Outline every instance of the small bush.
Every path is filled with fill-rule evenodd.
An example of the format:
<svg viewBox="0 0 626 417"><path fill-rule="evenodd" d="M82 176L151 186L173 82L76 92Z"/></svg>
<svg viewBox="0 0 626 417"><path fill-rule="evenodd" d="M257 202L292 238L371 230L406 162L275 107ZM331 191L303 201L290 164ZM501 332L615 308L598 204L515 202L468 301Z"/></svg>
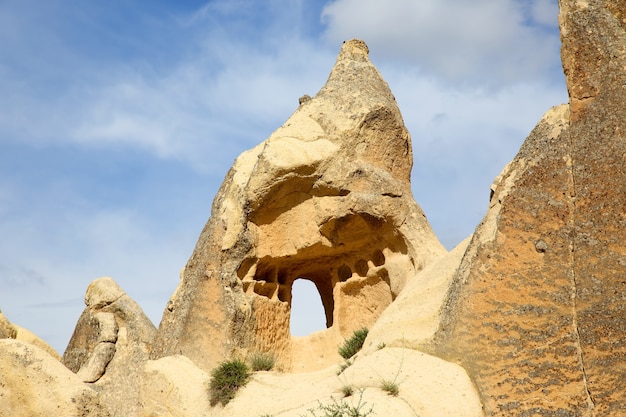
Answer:
<svg viewBox="0 0 626 417"><path fill-rule="evenodd" d="M377 349L380 350L384 349L386 347L386 343L382 342L377 345Z"/></svg>
<svg viewBox="0 0 626 417"><path fill-rule="evenodd" d="M381 381L381 389L388 393L389 395L393 396L397 396L399 393L399 388L398 384L394 381L388 380L385 380Z"/></svg>
<svg viewBox="0 0 626 417"><path fill-rule="evenodd" d="M210 390L210 404L213 406L219 403L226 405L229 401L233 399L238 389L246 385L250 377L250 371L247 364L243 361L239 359L231 359L233 360L223 362L211 372Z"/></svg>
<svg viewBox="0 0 626 417"><path fill-rule="evenodd" d="M354 363L353 362L349 360L345 360L344 363L343 363L339 365L339 369L336 374L339 375L344 371L350 366Z"/></svg>
<svg viewBox="0 0 626 417"><path fill-rule="evenodd" d="M354 387L351 385L344 385L341 389L341 391L344 397L350 397L354 392Z"/></svg>
<svg viewBox="0 0 626 417"><path fill-rule="evenodd" d="M276 358L273 354L267 353L258 352L251 355L250 360L250 364L253 371L268 371L272 370L276 362Z"/></svg>
<svg viewBox="0 0 626 417"><path fill-rule="evenodd" d="M338 352L344 359L348 359L355 355L362 347L368 333L368 328L361 328L363 329L356 330L350 338L345 340L342 346L338 347Z"/></svg>
<svg viewBox="0 0 626 417"><path fill-rule="evenodd" d="M353 406L343 401L337 402L333 397L333 403L325 405L318 402L318 406L317 409L309 409L307 415L300 417L305 417L309 415L313 417L366 417L373 414L373 407L363 409L365 408L366 403L362 401L362 392L357 405Z"/></svg>

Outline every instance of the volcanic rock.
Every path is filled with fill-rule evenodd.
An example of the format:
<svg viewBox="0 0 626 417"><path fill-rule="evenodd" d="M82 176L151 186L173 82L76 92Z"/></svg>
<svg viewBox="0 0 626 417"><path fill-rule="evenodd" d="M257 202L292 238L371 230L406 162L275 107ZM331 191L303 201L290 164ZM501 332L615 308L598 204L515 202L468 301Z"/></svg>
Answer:
<svg viewBox="0 0 626 417"><path fill-rule="evenodd" d="M445 251L433 233L422 211L413 199L410 187L412 160L410 137L389 87L369 60L367 47L361 40L345 42L325 86L310 100L303 100L294 114L265 141L237 158L214 200L211 215L184 270L181 282L165 310L152 351L152 358L182 353L207 371L232 354L243 356L255 351L275 353L282 369L316 370L340 360L335 347L355 329L372 325L381 313L401 291L407 281ZM298 354L299 347L308 343L292 343L290 328L291 287L294 281L301 278L315 283L323 302L328 330L315 336L320 346L333 345L332 352L324 348L313 356Z"/></svg>
<svg viewBox="0 0 626 417"><path fill-rule="evenodd" d="M87 417L110 417L97 392L82 382L79 378L60 363L57 359L35 346L24 342L12 339L0 339L0 417L66 416Z"/></svg>
<svg viewBox="0 0 626 417"><path fill-rule="evenodd" d="M443 324L434 342L434 353L463 364L476 384L488 415L509 416L545 415L620 416L626 414L626 303L626 246L624 239L626 204L626 136L626 3L622 1L599 0L595 1L560 0L560 21L563 44L562 57L570 99L569 105L550 110L531 134L512 163L505 169L493 188L489 212L478 228L456 276L444 314Z"/></svg>
<svg viewBox="0 0 626 417"><path fill-rule="evenodd" d="M138 401L141 371L148 358L151 344L156 332L155 327L135 302L109 277L103 277L92 282L87 289L85 299L86 308L81 315L63 357L63 363L83 381L93 383L92 387L100 393L112 416L136 415L139 406Z"/></svg>

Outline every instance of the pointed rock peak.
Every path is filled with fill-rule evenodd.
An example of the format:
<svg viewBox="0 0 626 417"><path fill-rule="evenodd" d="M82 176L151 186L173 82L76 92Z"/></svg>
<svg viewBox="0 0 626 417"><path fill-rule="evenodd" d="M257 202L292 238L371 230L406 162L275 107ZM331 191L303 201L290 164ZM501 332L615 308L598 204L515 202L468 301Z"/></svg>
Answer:
<svg viewBox="0 0 626 417"><path fill-rule="evenodd" d="M338 59L341 60L345 59L358 60L369 61L369 49L365 42L361 40L357 39L352 39L343 43Z"/></svg>
<svg viewBox="0 0 626 417"><path fill-rule="evenodd" d="M371 109L382 106L392 107L394 112L400 113L391 90L379 72L369 59L369 50L365 42L361 40L353 39L343 43L335 64L324 87L320 91L314 98L330 100L339 104L336 109L350 116L352 120L366 109Z"/></svg>
<svg viewBox="0 0 626 417"><path fill-rule="evenodd" d="M164 314L151 354L154 359L180 352L208 371L222 358L254 352L272 352L283 369L300 371L320 369L338 361L336 346L354 330L370 326L416 273L445 252L411 194L410 179L412 160L410 137L394 98L379 72L369 60L367 47L363 41L353 40L344 43L326 84L314 98L302 97L298 108L290 118L266 140L237 159L216 197L211 216L184 271L183 277ZM292 286L298 278L312 281L322 302L327 329L301 339L291 337L289 320L292 303ZM311 357L310 352L316 350L321 354Z"/></svg>

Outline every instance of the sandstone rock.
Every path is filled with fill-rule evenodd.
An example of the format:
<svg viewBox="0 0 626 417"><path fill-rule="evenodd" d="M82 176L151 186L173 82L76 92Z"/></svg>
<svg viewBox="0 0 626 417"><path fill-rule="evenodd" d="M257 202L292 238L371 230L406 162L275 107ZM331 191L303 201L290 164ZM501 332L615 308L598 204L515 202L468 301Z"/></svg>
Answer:
<svg viewBox="0 0 626 417"><path fill-rule="evenodd" d="M593 1L561 0L562 55L571 104L550 110L531 134L512 163L503 172L494 188L489 212L478 228L456 276L433 352L463 364L476 384L488 415L515 416L539 415L622 416L626 411L626 369L625 364L626 311L624 307L626 263L626 245L623 240L626 208L626 172L624 166L626 151L626 94L626 4L622 1Z"/></svg>
<svg viewBox="0 0 626 417"><path fill-rule="evenodd" d="M0 310L0 339L9 338L15 338L17 334L17 330L13 324L3 315Z"/></svg>
<svg viewBox="0 0 626 417"><path fill-rule="evenodd" d="M142 405L138 417L206 417L211 409L208 390L211 376L197 367L186 357L179 355L165 357L155 361L148 361L145 365L141 381L140 401ZM253 405L246 413L256 413Z"/></svg>
<svg viewBox="0 0 626 417"><path fill-rule="evenodd" d="M10 339L0 339L0 417L31 417L64 416L89 417L108 417L109 415L100 401L98 394L48 353L30 344L21 341Z"/></svg>
<svg viewBox="0 0 626 417"><path fill-rule="evenodd" d="M137 414L139 406L138 401L141 371L148 358L151 344L156 332L154 326L136 303L109 277L103 277L92 282L88 287L85 298L86 308L79 319L71 339L63 356L63 363L85 382L93 383L92 387L100 393L112 416L124 416Z"/></svg>
<svg viewBox="0 0 626 417"><path fill-rule="evenodd" d="M14 339L29 343L36 346L45 351L59 361L60 359L59 353L47 343L30 331L10 322L0 311L0 339L7 338Z"/></svg>
<svg viewBox="0 0 626 417"><path fill-rule="evenodd" d="M58 352L51 346L32 332L17 325L13 324L13 326L16 330L15 339L21 341L31 344L43 350L49 354L55 359L60 361L61 358Z"/></svg>
<svg viewBox="0 0 626 417"><path fill-rule="evenodd" d="M389 347L393 346L415 348L430 342L439 327L441 319L441 311L453 278L470 242L470 237L468 237L450 252L433 262L409 281L399 296L383 313L369 331L368 335L363 347L363 352L370 352L379 348L383 344Z"/></svg>
<svg viewBox="0 0 626 417"><path fill-rule="evenodd" d="M224 407L219 406L211 408L209 415L217 417L230 417L246 415L270 415L278 417L290 417L311 416L308 409L318 409L320 405L346 401L355 407L359 400L366 404L362 411L372 408L375 416L411 417L417 415L424 417L454 416L459 417L478 417L483 415L480 402L474 386L463 369L459 366L414 350L397 348L387 348L360 357L338 377L334 367L311 373L286 374L274 373L255 373L248 385L239 391L234 399ZM391 396L380 388L384 380L397 382L399 390L398 396ZM352 386L355 390L351 397L343 398L342 388L346 386ZM317 410L317 415L326 415Z"/></svg>
<svg viewBox="0 0 626 417"><path fill-rule="evenodd" d="M315 370L337 361L336 346L355 329L373 324L381 313L401 292L407 280L446 252L433 233L423 213L411 196L410 179L412 159L410 138L394 98L385 82L369 60L367 46L360 40L345 42L325 86L310 100L303 100L294 114L264 142L239 156L228 174L214 201L211 215L184 270L182 280L165 310L150 357L155 358L182 353L206 371L233 354L244 356L253 351L268 351L276 354L282 369ZM314 361L294 353L289 324L292 283L301 277L315 283L323 302L328 330L314 336L320 346L334 346L333 350L321 352Z"/></svg>

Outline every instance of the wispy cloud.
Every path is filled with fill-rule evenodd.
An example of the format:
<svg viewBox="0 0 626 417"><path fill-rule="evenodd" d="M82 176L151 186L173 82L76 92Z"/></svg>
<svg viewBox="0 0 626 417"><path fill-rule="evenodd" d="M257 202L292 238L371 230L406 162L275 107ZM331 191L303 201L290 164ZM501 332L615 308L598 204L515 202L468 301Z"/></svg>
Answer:
<svg viewBox="0 0 626 417"><path fill-rule="evenodd" d="M480 84L497 88L511 83L544 77L559 64L558 53L559 44L555 0L535 0L528 2L509 0L494 1L480 0L469 2L453 0L426 0L422 1L398 0L383 2L372 0L335 0L324 8L322 16L327 25L325 36L331 42L335 43L346 38L359 37L367 39L376 56L410 64L418 67L428 76L459 84Z"/></svg>
<svg viewBox="0 0 626 417"><path fill-rule="evenodd" d="M0 2L0 180L0 286L0 307L10 318L50 340L59 349L63 348L83 307L81 298L90 280L109 274L158 322L165 303L178 282L178 272L190 254L210 210L212 197L237 154L268 137L297 107L300 95L314 95L324 83L343 40L360 36L370 45L371 57L394 92L412 136L415 156L414 193L440 238L449 248L471 232L484 213L491 181L515 153L540 116L549 107L567 99L559 65L556 0L463 2L450 0L407 1L337 0L332 2L219 0L195 7L186 2L90 2L11 0ZM27 307L60 304L42 320L41 310Z"/></svg>

